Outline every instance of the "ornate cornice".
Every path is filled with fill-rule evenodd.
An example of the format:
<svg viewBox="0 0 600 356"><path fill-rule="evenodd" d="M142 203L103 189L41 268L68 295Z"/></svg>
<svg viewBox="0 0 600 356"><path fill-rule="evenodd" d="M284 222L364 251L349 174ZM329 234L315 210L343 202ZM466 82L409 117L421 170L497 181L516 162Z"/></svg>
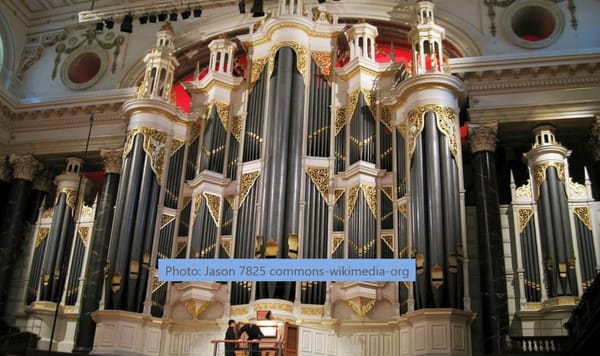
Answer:
<svg viewBox="0 0 600 356"><path fill-rule="evenodd" d="M122 162L123 150L122 148L113 148L111 149L101 149L100 154L103 160L104 167L105 173L120 174L122 166Z"/></svg>
<svg viewBox="0 0 600 356"><path fill-rule="evenodd" d="M32 181L35 175L42 165L34 156L30 154L20 155L13 154L9 156L9 160L13 168L13 177L16 179L22 179Z"/></svg>
<svg viewBox="0 0 600 356"><path fill-rule="evenodd" d="M488 151L495 152L496 148L497 138L497 131L498 127L497 122L489 122L491 123L474 124L468 125L469 131L468 136L468 140L471 147L471 152L476 153L482 151Z"/></svg>

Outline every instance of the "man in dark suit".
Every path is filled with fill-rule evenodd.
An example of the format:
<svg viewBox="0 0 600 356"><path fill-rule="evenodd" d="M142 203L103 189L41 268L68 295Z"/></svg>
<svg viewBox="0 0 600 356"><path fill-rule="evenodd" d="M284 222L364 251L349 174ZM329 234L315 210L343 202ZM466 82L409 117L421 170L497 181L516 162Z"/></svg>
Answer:
<svg viewBox="0 0 600 356"><path fill-rule="evenodd" d="M241 336L245 331L248 336L248 341L257 341L263 338L264 336L262 332L256 324L250 323L245 325L239 330L238 335ZM248 343L249 355L252 356L260 356L259 343Z"/></svg>
<svg viewBox="0 0 600 356"><path fill-rule="evenodd" d="M235 320L231 319L228 322L229 327L227 328L225 338L227 340L237 340L235 328L236 323ZM235 356L235 343L225 343L225 356Z"/></svg>

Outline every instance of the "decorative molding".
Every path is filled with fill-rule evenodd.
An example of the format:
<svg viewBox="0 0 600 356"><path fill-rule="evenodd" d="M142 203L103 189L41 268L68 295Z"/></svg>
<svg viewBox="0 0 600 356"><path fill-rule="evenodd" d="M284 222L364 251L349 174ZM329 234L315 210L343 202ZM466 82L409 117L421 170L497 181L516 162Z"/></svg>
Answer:
<svg viewBox="0 0 600 356"><path fill-rule="evenodd" d="M518 210L519 226L519 233L522 233L528 224L532 217L534 213L533 209L527 208L519 208Z"/></svg>
<svg viewBox="0 0 600 356"><path fill-rule="evenodd" d="M257 310L276 310L291 313L293 312L293 305L291 304L275 302L256 302L254 308L255 312Z"/></svg>
<svg viewBox="0 0 600 356"><path fill-rule="evenodd" d="M307 65L307 49L298 43L293 41L281 41L274 45L271 49L268 62L269 68L269 77L274 69L275 56L279 49L283 47L289 47L293 49L296 53L297 59L297 69L304 79L306 85L307 79L306 71Z"/></svg>
<svg viewBox="0 0 600 356"><path fill-rule="evenodd" d="M515 192L516 197L519 198L531 198L531 181L532 180L528 179L526 184L518 187Z"/></svg>
<svg viewBox="0 0 600 356"><path fill-rule="evenodd" d="M230 309L230 317L248 315L249 311L248 307L244 306L245 307L233 306Z"/></svg>
<svg viewBox="0 0 600 356"><path fill-rule="evenodd" d="M569 196L572 197L586 198L587 196L587 190L585 185L574 182L570 176L568 185L569 189Z"/></svg>
<svg viewBox="0 0 600 356"><path fill-rule="evenodd" d="M315 316L322 317L324 314L324 308L322 307L307 307L301 306L300 310L301 312L301 314Z"/></svg>
<svg viewBox="0 0 600 356"><path fill-rule="evenodd" d="M12 166L13 170L13 175L14 179L21 179L29 181L33 181L33 179L37 172L42 168L42 164L31 154L27 154L21 155L13 154L9 156L9 161Z"/></svg>
<svg viewBox="0 0 600 356"><path fill-rule="evenodd" d="M486 123L469 125L468 140L470 144L471 150L474 153L485 151L495 152L496 148L496 144L498 140L497 136L498 126L496 121L492 123Z"/></svg>
<svg viewBox="0 0 600 356"><path fill-rule="evenodd" d="M534 168L534 172L535 188L539 198L541 184L545 181L546 177L546 170L550 167L555 167L557 171L558 178L566 187L568 184L566 177L565 167L564 163L558 162L545 162L538 165Z"/></svg>
<svg viewBox="0 0 600 356"><path fill-rule="evenodd" d="M113 174L120 174L122 168L123 148L114 148L112 149L101 149L100 154L102 158L105 173L108 174L112 173Z"/></svg>

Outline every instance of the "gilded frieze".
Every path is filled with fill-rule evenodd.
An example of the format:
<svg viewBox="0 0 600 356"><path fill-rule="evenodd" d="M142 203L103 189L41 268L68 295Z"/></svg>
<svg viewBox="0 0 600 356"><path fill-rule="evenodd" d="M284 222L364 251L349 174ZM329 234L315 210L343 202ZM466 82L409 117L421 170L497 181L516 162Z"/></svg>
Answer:
<svg viewBox="0 0 600 356"><path fill-rule="evenodd" d="M307 167L306 170L307 175L311 178L311 180L315 185L320 193L322 197L325 201L328 201L328 197L329 191L328 191L330 176L329 168Z"/></svg>

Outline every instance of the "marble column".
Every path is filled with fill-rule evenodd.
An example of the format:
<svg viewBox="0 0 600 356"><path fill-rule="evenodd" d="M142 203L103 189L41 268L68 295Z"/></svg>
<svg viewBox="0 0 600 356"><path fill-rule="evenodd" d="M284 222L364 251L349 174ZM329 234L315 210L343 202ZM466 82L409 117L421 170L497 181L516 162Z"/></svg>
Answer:
<svg viewBox="0 0 600 356"><path fill-rule="evenodd" d="M87 263L83 286L78 327L76 331L75 344L72 352L83 353L88 353L92 351L96 325L91 316L92 312L98 310L100 301L102 297L103 284L107 262L107 257L117 192L122 164L122 149L102 149L101 154L105 169L105 181L97 205L90 245L91 249Z"/></svg>
<svg viewBox="0 0 600 356"><path fill-rule="evenodd" d="M34 175L40 168L40 164L38 160L30 154L24 155L10 155L9 161L13 168L13 179L10 186L5 207L5 213L2 219L0 230L0 319L4 317L8 291L8 284L10 281L15 261L15 254L17 243L21 236L24 226L25 212L27 207L32 186L32 182Z"/></svg>
<svg viewBox="0 0 600 356"><path fill-rule="evenodd" d="M501 232L495 150L497 139L497 122L469 125L469 141L473 155L472 162L474 169L478 240L480 263L481 292L482 304L484 346L485 354L494 355L502 355L506 353L506 343L505 339L508 332L508 320L507 295L503 248L503 244Z"/></svg>
<svg viewBox="0 0 600 356"><path fill-rule="evenodd" d="M0 222L3 219L6 205L5 203L8 199L8 193L10 189L11 175L11 169L10 164L6 155L0 153Z"/></svg>

